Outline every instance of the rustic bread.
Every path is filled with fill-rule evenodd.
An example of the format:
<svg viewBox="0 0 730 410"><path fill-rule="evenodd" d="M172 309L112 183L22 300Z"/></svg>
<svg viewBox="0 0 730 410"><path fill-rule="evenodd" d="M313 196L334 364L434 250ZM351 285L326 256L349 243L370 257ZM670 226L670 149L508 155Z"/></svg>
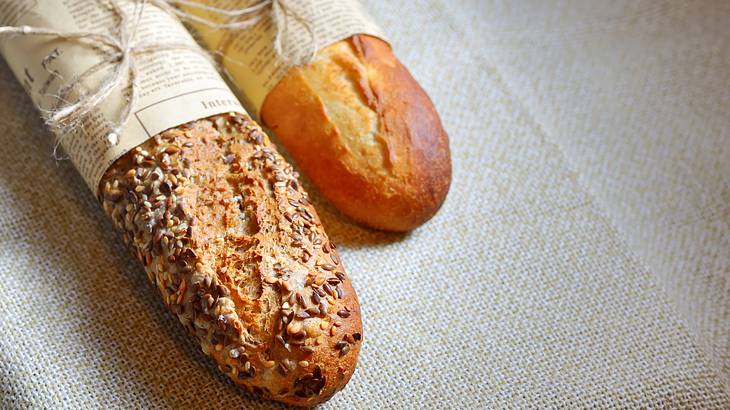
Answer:
<svg viewBox="0 0 730 410"><path fill-rule="evenodd" d="M291 166L278 154L258 125L240 114L229 114L196 121L161 133L119 159L106 173L101 183L100 200L134 254L143 264L150 279L157 287L165 303L200 344L204 352L214 358L220 370L238 384L264 397L290 404L310 406L325 401L346 384L354 371L362 338L359 302L333 245L324 232L319 219Z"/></svg>
<svg viewBox="0 0 730 410"><path fill-rule="evenodd" d="M273 130L314 185L344 214L363 224L383 230L404 231L418 227L433 216L444 201L450 184L451 168L448 137L428 96L382 40L365 35L356 35L320 50L315 61L307 66L292 68L267 95L261 110L262 122Z"/></svg>

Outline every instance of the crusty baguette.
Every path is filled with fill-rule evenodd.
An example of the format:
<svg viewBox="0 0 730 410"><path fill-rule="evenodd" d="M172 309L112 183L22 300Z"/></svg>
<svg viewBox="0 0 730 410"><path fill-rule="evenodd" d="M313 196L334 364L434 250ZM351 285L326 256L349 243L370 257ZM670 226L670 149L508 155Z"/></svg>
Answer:
<svg viewBox="0 0 730 410"><path fill-rule="evenodd" d="M444 201L450 184L451 168L448 137L428 96L382 40L364 35L356 35L320 50L315 61L307 66L292 68L267 95L261 110L262 122L273 130L317 188L344 214L363 224L383 230L404 231L418 227L433 216Z"/></svg>
<svg viewBox="0 0 730 410"><path fill-rule="evenodd" d="M290 404L310 406L325 401L346 384L354 371L362 338L362 328L358 300L335 249L324 232L319 219L291 166L277 153L257 124L243 115L229 114L196 121L161 133L122 157L106 173L101 183L100 200L133 252L142 263L150 279L157 287L164 301L206 353L214 358L219 368L238 384L264 397Z"/></svg>

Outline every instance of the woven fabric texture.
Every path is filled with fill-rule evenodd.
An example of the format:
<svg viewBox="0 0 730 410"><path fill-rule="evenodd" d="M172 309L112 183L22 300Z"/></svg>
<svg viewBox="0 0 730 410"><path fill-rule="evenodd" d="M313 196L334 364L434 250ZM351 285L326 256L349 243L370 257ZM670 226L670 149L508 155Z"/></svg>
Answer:
<svg viewBox="0 0 730 410"><path fill-rule="evenodd" d="M730 27L730 1L634 1L603 2L530 0L513 3L506 7L489 7L480 23L478 48L500 71L512 92L561 149L573 170L604 209L630 248L647 264L691 331L723 377L725 384L730 386L730 118L727 114L730 106Z"/></svg>
<svg viewBox="0 0 730 410"><path fill-rule="evenodd" d="M619 136L658 138L666 133L631 133L632 124L616 113L603 120L599 134L584 122L601 117L601 101L616 109L605 94L602 100L581 103L569 99L570 92L559 85L571 78L553 78L535 69L535 81L527 73L519 74L530 55L516 56L507 37L521 35L520 27L533 27L539 40L543 26L515 17L509 30L501 30L494 13L515 16L531 7L515 1L508 6L480 0L392 2L378 0L366 3L388 34L398 55L432 96L452 140L453 187L442 210L430 223L405 236L364 230L343 220L330 206L309 189L330 235L341 249L342 258L359 294L364 317L364 342L358 369L346 389L321 408L730 408L730 398L722 381L727 368L700 335L705 329L679 308L684 302L707 306L700 294L677 300L665 278L705 266L720 275L723 251L689 242L693 230L673 246L654 256L651 252L669 241L659 235L676 234L684 228L650 227L652 222L671 225L671 219L627 218L634 206L648 206L649 212L662 212L674 204L642 204L641 184L624 176L626 194L608 171L591 161L590 149L601 150L600 139L618 145ZM281 408L280 405L258 401L237 388L216 370L165 308L71 164L51 159L52 138L43 129L38 115L4 64L0 64L0 408ZM654 95L624 84L622 91L596 86L630 100L633 92L645 116L657 115L643 104L660 99L663 84L653 84ZM706 131L727 132L723 109L715 107ZM677 255L713 252L717 265L690 265L710 262ZM535 65L551 62L548 50L534 47ZM725 91L717 87L705 91L720 99ZM485 35L490 30L505 37L493 42ZM651 143L636 142L636 149L651 151ZM687 284L701 283L696 276L683 277ZM575 80L591 85L588 72ZM639 179L647 165L634 165ZM655 81L642 71L639 81ZM727 241L728 228L716 227ZM568 7L559 18L571 19ZM723 194L727 222L727 191Z"/></svg>

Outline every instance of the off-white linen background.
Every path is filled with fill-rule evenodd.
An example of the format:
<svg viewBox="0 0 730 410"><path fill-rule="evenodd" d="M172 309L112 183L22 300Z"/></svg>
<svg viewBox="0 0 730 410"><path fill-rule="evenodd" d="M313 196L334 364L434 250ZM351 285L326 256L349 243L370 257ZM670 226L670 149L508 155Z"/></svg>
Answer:
<svg viewBox="0 0 730 410"><path fill-rule="evenodd" d="M684 320L723 377L726 386L730 386L730 2L698 0L687 1L627 0L608 2L576 0L483 3L477 46L486 60L497 66L510 89L561 150L578 175L580 181L596 197L631 248L656 276Z"/></svg>
<svg viewBox="0 0 730 410"><path fill-rule="evenodd" d="M702 329L688 320L663 277L687 273L668 258L708 250L702 243L690 252L680 245L651 261L633 234L642 233L645 242L662 243L650 234L677 233L665 227L653 228L642 219L634 231L623 227L646 189L638 182L614 182L607 165L598 167L589 155L602 139L662 135L630 131L645 122L600 110L614 106L608 92L649 103L663 94L646 94L632 82L594 86L607 94L597 101L570 101L570 77L551 78L535 70L535 80L519 70L531 60L516 49L526 26L540 42L551 21L571 20L572 7L548 19L557 9L545 6L546 17L520 20L520 11L538 12L518 1L506 5L477 0L461 2L434 0L410 2L371 1L367 5L391 38L397 52L434 99L450 134L454 165L454 185L442 210L432 222L405 237L363 230L342 220L325 202L315 201L331 237L342 246L342 255L361 299L366 334L359 368L349 385L324 408L626 407L631 406L721 408L730 406L714 351L704 352ZM51 142L27 99L4 65L0 69L0 403L4 407L91 407L262 408L278 406L255 401L221 376L165 310L141 270L127 254L81 179L68 163L55 164L50 157ZM723 129L724 111L699 94L698 103L712 112L706 134ZM657 112L682 125L682 118L653 107L639 104L648 121L657 121ZM549 73L550 50L540 46L528 48ZM600 133L582 121L607 115ZM589 73L572 74L578 83L592 84ZM674 204L642 204L660 213ZM515 18L501 26L498 11ZM639 70L640 82L659 79ZM722 99L720 86L704 90ZM710 306L693 295L684 301ZM529 85L550 80L558 84L535 87ZM629 162L621 150L614 161ZM635 108L624 103L623 110L634 115ZM600 187L612 187L610 194L600 194ZM610 210L617 203L626 208L620 212ZM720 264L723 250L714 248ZM649 142L636 148L651 151ZM573 140L582 145L570 151Z"/></svg>

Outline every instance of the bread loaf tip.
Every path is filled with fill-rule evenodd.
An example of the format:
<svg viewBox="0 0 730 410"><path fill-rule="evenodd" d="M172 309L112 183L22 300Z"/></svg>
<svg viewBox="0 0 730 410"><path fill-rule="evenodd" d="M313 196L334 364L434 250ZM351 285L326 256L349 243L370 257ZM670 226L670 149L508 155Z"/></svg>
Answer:
<svg viewBox="0 0 730 410"><path fill-rule="evenodd" d="M267 95L261 110L262 121L273 130L291 153L303 171L326 198L345 215L366 226L387 231L409 231L425 223L438 211L445 199L451 182L451 164L448 137L433 104L423 89L393 54L388 44L377 38L365 35L356 35L321 49L314 62L306 66L291 68Z"/></svg>

